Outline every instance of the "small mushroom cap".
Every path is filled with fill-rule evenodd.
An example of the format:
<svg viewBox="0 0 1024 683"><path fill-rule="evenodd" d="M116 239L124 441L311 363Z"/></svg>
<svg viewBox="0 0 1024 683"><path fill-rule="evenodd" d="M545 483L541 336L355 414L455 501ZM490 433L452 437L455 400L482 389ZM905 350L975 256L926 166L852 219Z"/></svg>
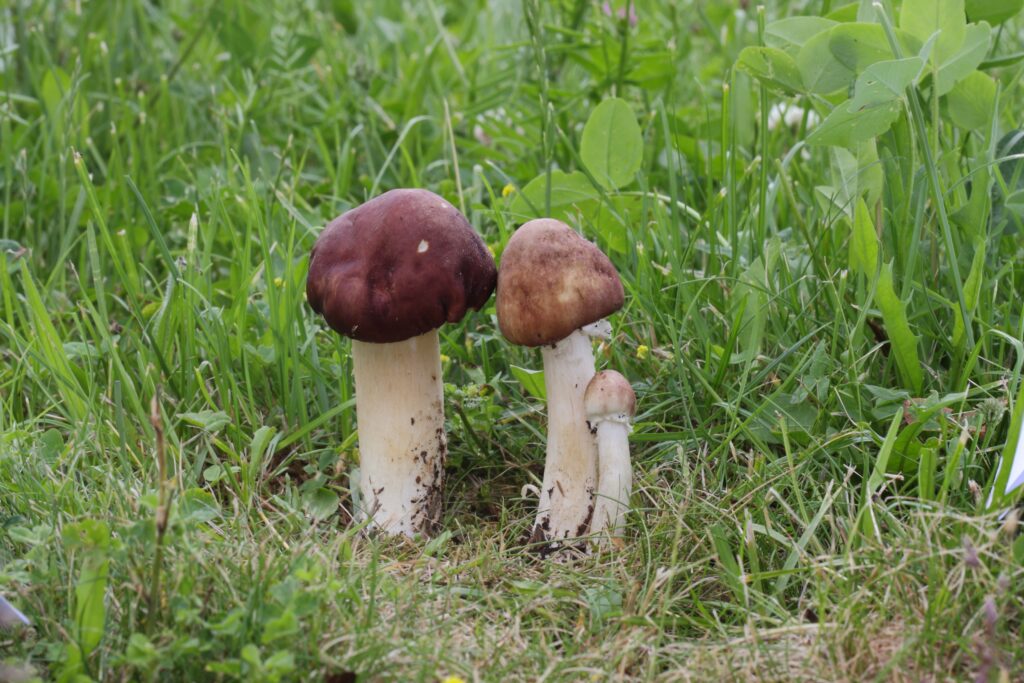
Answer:
<svg viewBox="0 0 1024 683"><path fill-rule="evenodd" d="M584 407L588 420L599 420L610 416L623 415L630 417L635 416L636 402L635 394L627 379L617 371L611 370L605 370L595 374L589 383L584 395Z"/></svg>
<svg viewBox="0 0 1024 683"><path fill-rule="evenodd" d="M623 286L614 267L604 253L562 222L552 219L536 219L523 224L511 237L502 255L498 277L497 310L499 326L504 336L512 343L532 347L558 342L579 328L602 319L621 308L624 300Z"/></svg>
<svg viewBox="0 0 1024 683"><path fill-rule="evenodd" d="M313 247L307 280L307 300L336 332L363 342L383 343L398 342L434 330L446 322L459 322L469 308L478 309L488 300L496 284L496 267L487 247L462 214L444 199L429 191L417 189L391 190L339 216L324 229Z"/></svg>

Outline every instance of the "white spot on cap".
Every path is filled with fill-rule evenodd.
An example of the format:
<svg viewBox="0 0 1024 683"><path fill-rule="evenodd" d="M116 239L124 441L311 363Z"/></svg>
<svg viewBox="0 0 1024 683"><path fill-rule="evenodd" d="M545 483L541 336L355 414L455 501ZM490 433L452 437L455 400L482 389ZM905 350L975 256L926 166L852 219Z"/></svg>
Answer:
<svg viewBox="0 0 1024 683"><path fill-rule="evenodd" d="M429 243L425 240L421 240L418 246L417 251L419 253L425 253L429 248Z"/></svg>

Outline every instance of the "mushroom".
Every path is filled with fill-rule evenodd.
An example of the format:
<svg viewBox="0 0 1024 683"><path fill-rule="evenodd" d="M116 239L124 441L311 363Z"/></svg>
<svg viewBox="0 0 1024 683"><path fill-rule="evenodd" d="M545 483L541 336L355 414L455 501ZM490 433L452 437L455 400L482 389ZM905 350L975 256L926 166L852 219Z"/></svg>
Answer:
<svg viewBox="0 0 1024 683"><path fill-rule="evenodd" d="M591 432L595 437L598 454L598 484L591 532L606 539L620 539L623 533L632 487L632 473L629 449L628 436L631 431L631 419L635 413L636 399L634 392L627 379L614 370L605 370L594 375L585 391L584 402L587 419Z"/></svg>
<svg viewBox="0 0 1024 683"><path fill-rule="evenodd" d="M559 220L538 218L523 225L512 235L502 255L498 278L497 309L499 328L511 343L532 347L541 346L548 412L548 432L545 469L532 538L536 541L552 541L543 552L553 551L568 539L584 537L590 527L597 479L597 450L586 424L583 396L587 385L595 373L591 336L608 336L611 327L603 318L621 308L625 296L619 276L608 258L595 246Z"/></svg>
<svg viewBox="0 0 1024 683"><path fill-rule="evenodd" d="M369 525L393 534L432 535L439 522L447 445L444 427L443 390L437 327L461 320L469 308L478 309L488 300L496 284L496 267L487 247L462 214L441 197L422 189L391 190L339 216L324 229L313 247L307 280L307 297L311 306L336 332L351 338L356 392L356 408L360 450L359 487L362 508L355 511L357 520L369 519Z"/></svg>

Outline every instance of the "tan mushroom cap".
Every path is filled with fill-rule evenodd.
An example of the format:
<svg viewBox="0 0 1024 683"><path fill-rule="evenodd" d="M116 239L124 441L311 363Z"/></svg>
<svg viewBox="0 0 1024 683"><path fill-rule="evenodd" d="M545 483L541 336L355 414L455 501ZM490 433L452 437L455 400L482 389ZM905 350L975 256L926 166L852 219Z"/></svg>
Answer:
<svg viewBox="0 0 1024 683"><path fill-rule="evenodd" d="M635 394L628 380L615 370L605 370L595 374L587 386L584 397L584 406L588 419L592 420L615 415L625 414L631 417L635 415L636 405L636 399Z"/></svg>
<svg viewBox="0 0 1024 683"><path fill-rule="evenodd" d="M521 226L510 239L502 255L497 284L497 311L499 326L504 336L512 343L532 347L558 342L579 328L602 319L621 308L624 300L624 291L617 271L604 253L565 224L553 219L535 219Z"/></svg>

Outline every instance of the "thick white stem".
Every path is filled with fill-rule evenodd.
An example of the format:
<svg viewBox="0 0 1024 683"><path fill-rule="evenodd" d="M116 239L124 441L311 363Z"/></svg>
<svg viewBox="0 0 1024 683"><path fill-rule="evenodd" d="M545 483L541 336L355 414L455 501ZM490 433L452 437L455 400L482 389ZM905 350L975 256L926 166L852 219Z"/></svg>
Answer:
<svg viewBox="0 0 1024 683"><path fill-rule="evenodd" d="M628 436L630 429L627 416L622 416L622 420L602 420L596 426L596 440L598 452L598 489L595 504L592 528L592 533L614 538L621 537L625 527L625 518L629 508L629 501L632 491L632 472L629 449Z"/></svg>
<svg viewBox="0 0 1024 683"><path fill-rule="evenodd" d="M584 406L584 393L594 373L594 359L590 338L578 330L555 345L544 347L542 351L545 379L548 416L548 432L545 469L533 536L535 540L559 541L587 536L592 516L597 476L597 450L588 428Z"/></svg>
<svg viewBox="0 0 1024 683"><path fill-rule="evenodd" d="M438 336L435 330L423 335L400 342L384 344L352 342L360 452L360 486L362 509L356 511L358 519L372 518L371 526L393 534L402 534L411 537L418 533L432 535L440 518L447 444L444 430L443 393Z"/></svg>

